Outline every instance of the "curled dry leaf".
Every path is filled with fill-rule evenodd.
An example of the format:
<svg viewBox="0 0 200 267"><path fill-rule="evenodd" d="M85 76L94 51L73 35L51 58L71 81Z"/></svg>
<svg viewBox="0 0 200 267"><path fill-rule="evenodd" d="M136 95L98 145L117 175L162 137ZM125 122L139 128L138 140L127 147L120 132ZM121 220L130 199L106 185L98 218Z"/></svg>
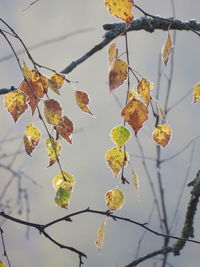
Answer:
<svg viewBox="0 0 200 267"><path fill-rule="evenodd" d="M147 78L142 78L137 87L138 92L146 104L148 105L151 98L151 96L150 92L153 87L153 83L149 82Z"/></svg>
<svg viewBox="0 0 200 267"><path fill-rule="evenodd" d="M26 129L23 140L24 140L24 144L26 153L29 155L31 155L32 152L38 144L40 140L41 134L41 133L38 128L37 128L31 124L29 124Z"/></svg>
<svg viewBox="0 0 200 267"><path fill-rule="evenodd" d="M114 190L110 190L106 192L105 199L106 204L110 211L111 210L116 210L121 209L124 203L124 196L123 192L119 189L112 189Z"/></svg>
<svg viewBox="0 0 200 267"><path fill-rule="evenodd" d="M4 102L7 109L12 116L15 122L18 120L21 115L25 112L28 107L27 102L27 97L22 91L16 90L16 91L8 93L4 98Z"/></svg>
<svg viewBox="0 0 200 267"><path fill-rule="evenodd" d="M115 89L119 87L127 78L127 76L128 64L124 61L120 59L114 59L111 64L109 70L109 88L110 92Z"/></svg>
<svg viewBox="0 0 200 267"><path fill-rule="evenodd" d="M200 83L199 83L195 85L193 91L193 103L197 103L200 98Z"/></svg>
<svg viewBox="0 0 200 267"><path fill-rule="evenodd" d="M87 106L89 103L89 98L87 93L83 91L76 91L75 94L75 98L77 103L81 110L87 113L88 113L93 116L92 112L90 110Z"/></svg>
<svg viewBox="0 0 200 267"><path fill-rule="evenodd" d="M110 167L112 171L115 178L116 178L121 169L126 165L128 158L128 153L125 154L124 150L119 149L121 148L115 147L106 152L106 156L105 157L109 167Z"/></svg>
<svg viewBox="0 0 200 267"><path fill-rule="evenodd" d="M47 99L49 100L44 101L44 114L46 119L48 123L56 126L61 124L62 122L62 112L61 114L62 109L60 105L56 100L52 99Z"/></svg>
<svg viewBox="0 0 200 267"><path fill-rule="evenodd" d="M133 0L104 0L105 6L107 8L108 8L110 13L115 16L121 19L125 22L127 27L128 27L130 23L133 19L134 17L132 12L132 8L134 5L134 4Z"/></svg>
<svg viewBox="0 0 200 267"><path fill-rule="evenodd" d="M121 115L128 123L133 129L135 133L136 136L140 128L142 128L144 121L148 119L148 110L145 104L144 105L141 101L134 99L133 99L122 109L121 114Z"/></svg>
<svg viewBox="0 0 200 267"><path fill-rule="evenodd" d="M104 238L105 229L106 221L104 221L101 225L99 229L98 228L97 237L96 246L98 250L99 252L102 247Z"/></svg>
<svg viewBox="0 0 200 267"><path fill-rule="evenodd" d="M161 124L163 125L158 125L154 130L152 134L153 138L155 142L163 147L164 147L169 143L171 136L171 131L170 127L166 124Z"/></svg>
<svg viewBox="0 0 200 267"><path fill-rule="evenodd" d="M162 58L164 62L165 65L167 65L169 57L170 54L173 47L173 42L169 33L168 32L168 36L167 39L164 44L162 48Z"/></svg>
<svg viewBox="0 0 200 267"><path fill-rule="evenodd" d="M114 43L110 44L110 45L108 49L108 55L109 63L111 64L113 60L117 58L118 54L118 49L116 47L115 43Z"/></svg>

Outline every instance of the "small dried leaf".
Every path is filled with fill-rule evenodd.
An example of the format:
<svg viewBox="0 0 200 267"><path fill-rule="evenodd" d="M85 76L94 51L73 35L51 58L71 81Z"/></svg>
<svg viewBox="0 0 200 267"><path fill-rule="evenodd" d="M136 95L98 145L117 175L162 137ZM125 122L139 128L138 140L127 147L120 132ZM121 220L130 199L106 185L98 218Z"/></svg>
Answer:
<svg viewBox="0 0 200 267"><path fill-rule="evenodd" d="M136 136L140 128L142 128L144 121L148 119L148 110L146 106L141 101L134 99L133 99L122 109L121 114L121 115L128 123L133 129L135 133Z"/></svg>
<svg viewBox="0 0 200 267"><path fill-rule="evenodd" d="M140 198L139 193L139 178L137 174L134 169L132 169L133 181L133 183L137 193L137 198L139 199Z"/></svg>
<svg viewBox="0 0 200 267"><path fill-rule="evenodd" d="M108 49L108 56L110 64L111 64L112 61L117 58L118 54L118 49L116 47L115 43L114 43L110 44L110 45Z"/></svg>
<svg viewBox="0 0 200 267"><path fill-rule="evenodd" d="M53 74L48 80L48 84L50 89L53 89L51 90L58 94L60 94L59 90L62 86L65 80L65 75L63 74Z"/></svg>
<svg viewBox="0 0 200 267"><path fill-rule="evenodd" d="M109 70L109 88L110 92L115 89L119 87L127 78L127 73L128 65L125 61L118 59L114 59L111 64Z"/></svg>
<svg viewBox="0 0 200 267"><path fill-rule="evenodd" d="M121 169L126 165L128 158L128 154L126 151L126 155L124 151L117 147L114 147L106 152L106 160L108 164L108 165L111 169L115 178L116 178Z"/></svg>
<svg viewBox="0 0 200 267"><path fill-rule="evenodd" d="M88 113L93 116L92 112L90 110L87 106L89 103L89 98L87 93L83 91L76 91L75 94L75 98L77 103L81 110L87 113Z"/></svg>
<svg viewBox="0 0 200 267"><path fill-rule="evenodd" d="M170 54L173 47L173 42L169 33L168 32L168 37L164 44L162 48L162 57L165 65L167 65L169 57Z"/></svg>
<svg viewBox="0 0 200 267"><path fill-rule="evenodd" d="M98 228L97 237L96 246L98 250L99 252L102 247L104 238L105 228L106 222L104 221L101 225L99 229Z"/></svg>
<svg viewBox="0 0 200 267"><path fill-rule="evenodd" d="M114 128L113 128L110 133L110 135L112 139L113 142L119 147L121 147L127 142L131 135L130 131L125 127L123 126L118 126Z"/></svg>
<svg viewBox="0 0 200 267"><path fill-rule="evenodd" d="M53 99L49 99L49 100L44 101L44 114L46 119L48 123L56 126L61 124L62 122L62 112L61 114L62 109L60 105L57 101Z"/></svg>
<svg viewBox="0 0 200 267"><path fill-rule="evenodd" d="M106 204L110 211L111 210L116 210L121 209L124 203L124 196L123 192L119 189L112 189L114 190L110 190L106 192L105 199Z"/></svg>
<svg viewBox="0 0 200 267"><path fill-rule="evenodd" d="M139 83L137 88L138 92L146 104L148 105L149 102L151 97L150 92L153 86L153 83L149 82L148 79L144 78L143 77Z"/></svg>
<svg viewBox="0 0 200 267"><path fill-rule="evenodd" d="M53 179L52 184L56 191L57 190L59 189L61 185L69 191L72 191L73 186L75 181L73 175L70 174L64 171L60 173Z"/></svg>
<svg viewBox="0 0 200 267"><path fill-rule="evenodd" d="M133 99L139 100L139 97L137 92L133 89L129 92L128 98L128 102L129 102Z"/></svg>
<svg viewBox="0 0 200 267"><path fill-rule="evenodd" d="M156 101L157 107L163 121L166 121L166 118L164 110L163 110L158 101Z"/></svg>
<svg viewBox="0 0 200 267"><path fill-rule="evenodd" d="M110 13L115 16L121 19L126 23L127 27L133 19L134 17L131 9L134 5L134 4L133 0L104 0L105 6L107 8L108 8Z"/></svg>
<svg viewBox="0 0 200 267"><path fill-rule="evenodd" d="M193 103L197 103L197 102L200 98L200 83L199 83L194 86L193 95Z"/></svg>
<svg viewBox="0 0 200 267"><path fill-rule="evenodd" d="M21 91L17 90L12 92L11 92L5 95L4 100L5 105L9 112L12 116L15 122L18 120L21 115L25 112L28 107L27 102L27 96Z"/></svg>
<svg viewBox="0 0 200 267"><path fill-rule="evenodd" d="M155 142L163 147L164 147L168 144L171 137L171 131L170 127L166 124L161 124L163 125L158 125L154 130L152 134L153 138Z"/></svg>
<svg viewBox="0 0 200 267"><path fill-rule="evenodd" d="M73 130L73 124L71 120L67 118L68 117L64 115L62 118L62 124L56 127L58 134L71 144L72 143L71 136L73 132L74 128Z"/></svg>
<svg viewBox="0 0 200 267"><path fill-rule="evenodd" d="M41 133L38 128L37 128L31 124L30 124L28 125L27 126L26 131L24 136L24 140L25 150L28 155L31 155L32 152L38 144L40 140Z"/></svg>
<svg viewBox="0 0 200 267"><path fill-rule="evenodd" d="M52 137L51 139L47 139L46 142L46 148L48 152L49 160L50 160L49 163L48 167L52 166L56 161L59 156L60 156L61 152L61 146L59 142Z"/></svg>

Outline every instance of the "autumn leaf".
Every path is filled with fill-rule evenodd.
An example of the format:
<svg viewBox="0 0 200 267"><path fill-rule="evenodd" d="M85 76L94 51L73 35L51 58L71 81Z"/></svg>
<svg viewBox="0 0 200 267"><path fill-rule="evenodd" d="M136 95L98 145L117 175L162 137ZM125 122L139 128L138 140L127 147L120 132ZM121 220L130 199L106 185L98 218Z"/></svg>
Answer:
<svg viewBox="0 0 200 267"><path fill-rule="evenodd" d="M48 79L44 76L34 70L32 70L32 74L31 83L35 96L39 98L43 98L45 93L46 93L49 85L48 84Z"/></svg>
<svg viewBox="0 0 200 267"><path fill-rule="evenodd" d="M124 196L123 192L119 189L112 189L114 190L110 190L106 192L105 199L106 204L110 211L111 210L116 210L121 209L124 203Z"/></svg>
<svg viewBox="0 0 200 267"><path fill-rule="evenodd" d="M129 102L133 99L139 100L139 97L137 92L133 89L129 92L128 98L128 102Z"/></svg>
<svg viewBox="0 0 200 267"><path fill-rule="evenodd" d="M48 80L48 82L49 88L57 94L60 94L59 90L62 86L65 80L65 75L63 74L53 74Z"/></svg>
<svg viewBox="0 0 200 267"><path fill-rule="evenodd" d="M74 128L73 130L73 124L71 120L69 119L68 118L68 117L64 115L62 118L62 123L58 126L56 127L58 134L68 142L71 144L72 143L71 136L73 132Z"/></svg>
<svg viewBox="0 0 200 267"><path fill-rule="evenodd" d="M167 65L169 57L170 54L173 47L173 42L169 33L168 32L168 36L167 39L164 44L162 48L162 58L164 62L165 65Z"/></svg>
<svg viewBox="0 0 200 267"><path fill-rule="evenodd" d="M71 191L68 190L64 188L60 187L57 192L56 195L55 199L55 203L60 207L63 208L68 209L69 205L69 200L71 195Z"/></svg>
<svg viewBox="0 0 200 267"><path fill-rule="evenodd" d="M93 116L92 112L90 110L87 106L89 103L89 98L87 93L83 91L76 91L75 94L75 98L77 103L81 110L87 113L88 113Z"/></svg>
<svg viewBox="0 0 200 267"><path fill-rule="evenodd" d="M25 150L28 155L31 155L32 152L38 144L40 140L41 132L37 129L39 128L37 128L31 124L27 125L26 131L23 139L24 140Z"/></svg>
<svg viewBox="0 0 200 267"><path fill-rule="evenodd" d="M131 135L130 131L125 127L123 126L118 126L114 128L113 128L110 133L111 138L114 143L120 148L121 147L127 142Z"/></svg>
<svg viewBox="0 0 200 267"><path fill-rule="evenodd" d="M133 19L134 17L131 9L134 5L134 4L133 0L104 0L105 6L107 8L108 8L110 13L115 16L121 19L125 22L127 27Z"/></svg>
<svg viewBox="0 0 200 267"><path fill-rule="evenodd" d="M126 155L124 151L117 147L114 147L106 152L106 156L105 157L109 167L110 167L112 171L115 178L116 178L121 169L126 165L128 158L128 154L126 151Z"/></svg>
<svg viewBox="0 0 200 267"><path fill-rule="evenodd" d="M0 267L6 267L6 264L2 261L0 261Z"/></svg>
<svg viewBox="0 0 200 267"><path fill-rule="evenodd" d="M73 186L75 181L73 175L70 174L64 171L63 171L60 173L53 179L52 184L56 191L57 190L58 190L61 185L67 189L67 190L72 191Z"/></svg>
<svg viewBox="0 0 200 267"><path fill-rule="evenodd" d="M61 146L59 142L52 137L50 140L49 137L46 141L46 148L48 152L49 160L50 160L49 163L48 167L52 166L56 161L59 156L60 156L61 152Z"/></svg>
<svg viewBox="0 0 200 267"><path fill-rule="evenodd" d="M121 115L128 123L133 129L135 133L136 136L138 132L139 131L141 127L142 128L144 121L148 119L148 110L145 104L144 105L141 101L134 99L133 99L122 109L121 114Z"/></svg>
<svg viewBox="0 0 200 267"><path fill-rule="evenodd" d="M137 87L137 90L140 95L146 104L148 105L149 102L151 98L150 90L152 89L153 85L152 83L147 80L149 79L143 78L142 78Z"/></svg>
<svg viewBox="0 0 200 267"><path fill-rule="evenodd" d="M170 127L166 124L161 124L163 125L158 125L154 130L152 134L152 136L155 142L163 147L164 147L168 144L171 137L171 131Z"/></svg>
<svg viewBox="0 0 200 267"><path fill-rule="evenodd" d="M115 43L114 43L110 44L110 45L108 49L108 57L110 64L111 64L113 60L117 58L118 53L118 49L116 47Z"/></svg>
<svg viewBox="0 0 200 267"><path fill-rule="evenodd" d="M195 85L193 91L193 103L197 103L198 99L199 101L200 95L200 83L199 83Z"/></svg>
<svg viewBox="0 0 200 267"><path fill-rule="evenodd" d="M159 113L160 114L163 121L166 121L166 118L164 110L163 110L158 101L157 99L156 102Z"/></svg>
<svg viewBox="0 0 200 267"><path fill-rule="evenodd" d="M18 120L21 115L25 112L28 107L27 102L27 96L22 92L18 90L16 90L16 91L8 93L4 98L4 102L7 109L12 116L15 122Z"/></svg>
<svg viewBox="0 0 200 267"><path fill-rule="evenodd" d="M23 66L22 69L24 77L28 80L31 80L32 76L32 72L31 71L28 67L25 62L23 62Z"/></svg>
<svg viewBox="0 0 200 267"><path fill-rule="evenodd" d="M137 194L137 198L140 199L139 190L139 178L137 174L133 168L132 170L133 180L133 184L136 190Z"/></svg>
<svg viewBox="0 0 200 267"><path fill-rule="evenodd" d="M99 252L102 247L104 238L105 228L106 222L104 221L101 225L99 229L98 228L97 237L96 246L98 250Z"/></svg>
<svg viewBox="0 0 200 267"><path fill-rule="evenodd" d="M127 78L127 74L128 64L124 61L120 59L114 59L111 64L109 70L109 89L111 93L114 89L115 89L119 87Z"/></svg>
<svg viewBox="0 0 200 267"><path fill-rule="evenodd" d="M48 123L56 126L61 124L62 122L62 112L61 114L62 109L60 105L56 100L52 99L47 99L49 100L44 101L44 114L46 119Z"/></svg>

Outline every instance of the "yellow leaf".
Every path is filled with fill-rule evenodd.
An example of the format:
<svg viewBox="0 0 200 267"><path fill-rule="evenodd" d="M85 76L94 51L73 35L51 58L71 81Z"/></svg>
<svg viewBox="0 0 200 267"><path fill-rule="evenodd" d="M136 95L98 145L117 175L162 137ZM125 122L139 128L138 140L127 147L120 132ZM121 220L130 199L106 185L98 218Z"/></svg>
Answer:
<svg viewBox="0 0 200 267"><path fill-rule="evenodd" d="M65 75L63 74L53 74L48 80L48 84L50 89L52 89L55 93L60 94L59 90L62 86L65 80Z"/></svg>
<svg viewBox="0 0 200 267"><path fill-rule="evenodd" d="M6 264L2 261L0 261L0 267L6 267Z"/></svg>
<svg viewBox="0 0 200 267"><path fill-rule="evenodd" d="M105 228L106 222L104 221L101 225L99 229L98 228L97 237L96 246L98 250L99 252L102 247L104 238Z"/></svg>
<svg viewBox="0 0 200 267"><path fill-rule="evenodd" d="M119 87L127 78L127 73L128 65L125 61L118 59L114 59L111 64L109 70L109 88L110 92L115 89Z"/></svg>
<svg viewBox="0 0 200 267"><path fill-rule="evenodd" d="M55 125L60 125L62 122L62 112L61 114L62 109L60 105L56 100L52 99L47 99L49 100L44 101L44 114L46 119L48 123L57 126Z"/></svg>
<svg viewBox="0 0 200 267"><path fill-rule="evenodd" d="M123 126L118 126L114 128L113 128L110 133L110 135L114 143L119 147L121 147L127 142L131 135L130 131L125 127Z"/></svg>
<svg viewBox="0 0 200 267"><path fill-rule="evenodd" d="M6 107L12 116L15 122L18 120L21 115L25 112L28 107L27 103L27 97L22 91L16 90L16 91L8 93L4 98L4 102Z"/></svg>
<svg viewBox="0 0 200 267"><path fill-rule="evenodd" d="M71 191L70 191L66 189L61 186L62 187L59 187L58 191L57 191L55 199L55 203L62 208L68 209L69 205L70 195L71 197Z"/></svg>
<svg viewBox="0 0 200 267"><path fill-rule="evenodd" d="M108 49L108 54L110 65L112 61L117 58L118 53L118 49L116 47L115 43L114 43L110 44L110 45Z"/></svg>
<svg viewBox="0 0 200 267"><path fill-rule="evenodd" d="M71 120L67 118L68 117L64 115L62 118L62 124L56 127L58 134L71 144L72 144L71 136L73 132L73 124Z"/></svg>
<svg viewBox="0 0 200 267"><path fill-rule="evenodd" d="M134 169L132 169L133 181L133 183L137 193L137 198L139 199L140 198L139 193L139 178L137 174Z"/></svg>
<svg viewBox="0 0 200 267"><path fill-rule="evenodd" d="M83 91L76 91L75 94L75 98L77 103L81 110L87 113L88 113L93 116L92 112L90 110L87 106L89 103L89 98L87 93Z"/></svg>
<svg viewBox="0 0 200 267"><path fill-rule="evenodd" d="M108 164L112 171L115 178L116 178L121 169L126 165L128 158L128 154L126 151L126 155L124 151L117 147L114 147L106 152L106 156L105 157Z"/></svg>
<svg viewBox="0 0 200 267"><path fill-rule="evenodd" d="M22 69L24 76L27 80L31 80L32 76L32 73L29 69L25 62L23 62L23 68Z"/></svg>
<svg viewBox="0 0 200 267"><path fill-rule="evenodd" d="M121 115L128 123L133 129L135 133L136 136L140 128L142 128L144 121L148 119L148 110L146 106L141 101L134 99L133 99L122 109L121 114Z"/></svg>
<svg viewBox="0 0 200 267"><path fill-rule="evenodd" d="M168 37L164 44L162 48L162 57L165 65L167 65L169 57L170 54L173 47L173 42L169 33L168 32Z"/></svg>
<svg viewBox="0 0 200 267"><path fill-rule="evenodd" d="M34 70L32 70L32 76L31 83L31 87L36 97L41 98L43 98L45 93L46 93L49 85L48 84L48 79L44 76Z"/></svg>
<svg viewBox="0 0 200 267"><path fill-rule="evenodd" d="M164 147L168 144L171 137L171 131L170 127L166 124L161 124L163 125L158 125L154 130L152 134L153 138L155 142L163 147Z"/></svg>
<svg viewBox="0 0 200 267"><path fill-rule="evenodd" d="M56 191L57 190L59 189L61 185L66 189L69 191L72 191L73 186L75 181L73 175L70 174L64 171L59 174L53 179L52 184Z"/></svg>
<svg viewBox="0 0 200 267"><path fill-rule="evenodd" d="M199 83L194 86L193 95L193 103L195 103L199 100L200 96L200 83Z"/></svg>
<svg viewBox="0 0 200 267"><path fill-rule="evenodd" d="M59 142L52 137L51 139L47 139L46 142L46 148L48 152L48 154L50 161L48 167L52 166L56 161L59 156L60 156L61 152L61 146Z"/></svg>
<svg viewBox="0 0 200 267"><path fill-rule="evenodd" d="M133 99L139 100L139 97L137 92L133 89L129 92L128 98L128 102L129 102Z"/></svg>
<svg viewBox="0 0 200 267"><path fill-rule="evenodd" d="M139 83L137 88L138 92L146 104L148 104L150 100L151 97L150 92L151 88L152 90L153 85L152 83L147 80L149 79L144 78L143 77Z"/></svg>
<svg viewBox="0 0 200 267"><path fill-rule="evenodd" d="M29 155L31 155L32 152L38 144L40 140L41 133L36 127L31 124L29 124L26 129L26 131L24 137L24 142L26 153Z"/></svg>
<svg viewBox="0 0 200 267"><path fill-rule="evenodd" d="M134 17L131 9L134 5L134 4L133 0L104 0L105 6L107 8L108 8L110 13L115 16L121 19L125 22L127 27L133 19Z"/></svg>
<svg viewBox="0 0 200 267"><path fill-rule="evenodd" d="M106 192L105 199L106 204L110 211L111 210L116 210L121 209L124 203L124 196L123 192L119 189L112 189L114 190L110 190Z"/></svg>

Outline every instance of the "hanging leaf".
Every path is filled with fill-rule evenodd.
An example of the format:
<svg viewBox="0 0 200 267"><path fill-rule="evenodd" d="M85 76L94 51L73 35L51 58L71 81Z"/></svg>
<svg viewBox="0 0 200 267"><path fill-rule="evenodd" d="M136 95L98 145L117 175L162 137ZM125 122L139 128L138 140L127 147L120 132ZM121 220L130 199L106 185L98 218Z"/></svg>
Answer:
<svg viewBox="0 0 200 267"><path fill-rule="evenodd" d="M164 62L165 65L167 65L169 57L170 54L173 47L173 42L169 33L168 32L168 36L167 39L164 44L162 48L162 58Z"/></svg>
<svg viewBox="0 0 200 267"><path fill-rule="evenodd" d="M116 47L115 43L114 43L110 44L110 45L108 49L108 56L110 64L111 64L114 59L117 59L118 53L118 49Z"/></svg>
<svg viewBox="0 0 200 267"><path fill-rule="evenodd" d="M31 124L27 125L27 126L26 130L23 141L24 139L25 150L28 155L31 155L32 152L38 144L40 140L41 132L37 129L39 128L37 128Z"/></svg>
<svg viewBox="0 0 200 267"><path fill-rule="evenodd" d="M106 221L104 221L101 225L99 229L98 228L97 237L96 246L98 250L98 252L99 252L103 245L104 236L105 230Z"/></svg>
<svg viewBox="0 0 200 267"><path fill-rule="evenodd" d="M119 149L121 148L115 147L106 152L106 160L108 164L108 165L111 169L115 178L116 178L121 169L126 165L128 158L128 153L125 154L124 150Z"/></svg>
<svg viewBox="0 0 200 267"><path fill-rule="evenodd" d="M6 267L6 264L2 261L0 261L0 267Z"/></svg>
<svg viewBox="0 0 200 267"><path fill-rule="evenodd" d="M57 190L60 188L61 184L69 191L72 191L73 186L75 181L73 175L70 174L64 171L60 173L53 179L52 184L56 191Z"/></svg>
<svg viewBox="0 0 200 267"><path fill-rule="evenodd" d="M21 115L25 112L28 107L27 103L27 99L26 95L22 92L18 90L11 92L5 95L4 100L5 105L7 109L12 116L15 122L18 120Z"/></svg>
<svg viewBox="0 0 200 267"><path fill-rule="evenodd" d="M112 189L114 190L110 190L106 192L105 199L106 204L110 211L111 210L116 210L121 209L124 203L124 196L123 192L119 189Z"/></svg>
<svg viewBox="0 0 200 267"><path fill-rule="evenodd" d="M156 102L159 113L160 114L163 121L166 121L166 118L164 110L163 110L158 101L157 99Z"/></svg>
<svg viewBox="0 0 200 267"><path fill-rule="evenodd" d="M65 80L65 75L63 74L53 74L48 80L48 84L50 89L59 95L60 94L59 90L62 86Z"/></svg>
<svg viewBox="0 0 200 267"><path fill-rule="evenodd" d="M24 77L28 80L31 80L32 76L32 72L31 71L28 67L24 61L23 64L23 68L22 69Z"/></svg>
<svg viewBox="0 0 200 267"><path fill-rule="evenodd" d="M128 64L124 61L120 59L114 59L111 64L109 70L109 89L111 93L114 89L115 89L119 87L127 78L127 76Z"/></svg>
<svg viewBox="0 0 200 267"><path fill-rule="evenodd" d="M52 166L56 161L59 156L60 156L61 152L61 146L59 142L52 137L51 139L47 139L46 142L46 148L48 152L49 160L50 160L49 163L48 167Z"/></svg>
<svg viewBox="0 0 200 267"><path fill-rule="evenodd" d="M121 147L127 142L131 135L130 131L125 127L123 126L118 126L114 128L113 128L110 133L111 138L114 143L120 148Z"/></svg>
<svg viewBox="0 0 200 267"><path fill-rule="evenodd" d="M199 83L195 85L193 91L193 103L197 103L197 102L200 98L200 83Z"/></svg>
<svg viewBox="0 0 200 267"><path fill-rule="evenodd" d="M48 123L57 126L55 125L60 125L62 122L62 112L61 114L62 109L60 105L56 100L52 99L47 99L49 100L44 101L44 114L46 119Z"/></svg>
<svg viewBox="0 0 200 267"><path fill-rule="evenodd" d="M128 102L129 102L133 99L139 100L139 97L137 92L133 89L129 92L128 98Z"/></svg>
<svg viewBox="0 0 200 267"><path fill-rule="evenodd" d="M87 113L88 113L93 116L92 112L90 110L87 106L89 103L89 98L87 93L83 91L76 91L75 94L75 98L77 103L81 110Z"/></svg>
<svg viewBox="0 0 200 267"><path fill-rule="evenodd" d="M68 190L64 188L60 187L57 192L56 195L55 199L55 203L62 208L68 209L69 205L69 201L71 194L72 193Z"/></svg>
<svg viewBox="0 0 200 267"><path fill-rule="evenodd" d="M48 79L44 76L34 70L32 70L32 74L31 83L32 87L31 88L33 89L35 96L39 98L43 98L45 93L47 92L48 86Z"/></svg>
<svg viewBox="0 0 200 267"><path fill-rule="evenodd" d="M132 169L133 181L133 183L137 193L137 198L140 199L139 192L139 178L137 174L134 169Z"/></svg>
<svg viewBox="0 0 200 267"><path fill-rule="evenodd" d="M133 19L134 17L131 9L134 5L134 4L133 0L104 0L105 6L107 8L108 8L110 13L115 16L121 19L125 22L127 27Z"/></svg>
<svg viewBox="0 0 200 267"><path fill-rule="evenodd" d="M136 136L137 134L141 127L142 128L144 121L148 119L148 110L146 106L141 101L134 99L133 99L122 109L121 114L121 115L128 123L133 129L135 133Z"/></svg>
<svg viewBox="0 0 200 267"><path fill-rule="evenodd" d="M158 125L154 130L152 134L153 138L155 142L163 147L164 147L169 143L171 136L171 131L170 127L166 124L161 124L163 125Z"/></svg>
<svg viewBox="0 0 200 267"><path fill-rule="evenodd" d="M73 124L71 120L67 118L68 117L64 115L62 118L62 122L61 125L60 125L56 127L58 134L62 137L68 142L71 144L72 144L71 136L73 132Z"/></svg>
<svg viewBox="0 0 200 267"><path fill-rule="evenodd" d="M146 104L148 105L150 100L151 96L150 92L153 87L153 83L149 82L148 79L144 78L142 78L137 87L138 92Z"/></svg>

